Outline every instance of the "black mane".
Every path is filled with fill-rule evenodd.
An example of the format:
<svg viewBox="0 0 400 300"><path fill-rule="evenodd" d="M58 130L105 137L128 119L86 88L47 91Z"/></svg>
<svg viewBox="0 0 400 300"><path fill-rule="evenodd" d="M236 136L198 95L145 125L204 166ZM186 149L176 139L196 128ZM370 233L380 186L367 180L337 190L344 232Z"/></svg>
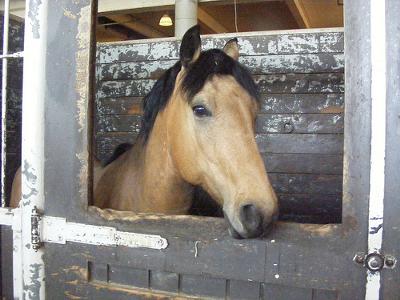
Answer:
<svg viewBox="0 0 400 300"><path fill-rule="evenodd" d="M217 49L211 49L201 53L199 57L193 64L188 66L187 73L183 79L182 86L183 91L187 94L189 100L202 89L207 80L211 79L215 75L232 75L236 80L250 95L254 100L259 101L258 89L247 69L222 51ZM177 63L165 72L161 78L157 81L152 89L143 101L143 117L139 136L144 144L147 141L154 124L157 114L165 108L173 92L177 76L182 66L180 60Z"/></svg>

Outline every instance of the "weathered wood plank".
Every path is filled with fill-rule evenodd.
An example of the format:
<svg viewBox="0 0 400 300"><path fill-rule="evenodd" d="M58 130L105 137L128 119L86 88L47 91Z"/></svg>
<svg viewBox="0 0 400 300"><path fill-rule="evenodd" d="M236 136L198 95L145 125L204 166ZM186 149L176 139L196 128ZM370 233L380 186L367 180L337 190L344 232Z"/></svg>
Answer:
<svg viewBox="0 0 400 300"><path fill-rule="evenodd" d="M283 34L278 36L278 43L277 45L278 53L282 54L301 53L314 53L318 52L319 48L318 38L317 34L311 34L306 33L302 34Z"/></svg>
<svg viewBox="0 0 400 300"><path fill-rule="evenodd" d="M289 174L273 173L269 173L269 177L274 188L277 193L302 194L340 194L342 191L342 175L330 175L308 174Z"/></svg>
<svg viewBox="0 0 400 300"><path fill-rule="evenodd" d="M279 114L286 113L342 113L344 109L344 94L271 94L273 95L265 94L261 96L261 102L260 113L275 113Z"/></svg>
<svg viewBox="0 0 400 300"><path fill-rule="evenodd" d="M139 79L156 79L160 77L167 69L171 67L175 64L177 60L159 60L155 61L128 62L118 62L111 64L105 64L101 65L98 76L98 80L116 80Z"/></svg>
<svg viewBox="0 0 400 300"><path fill-rule="evenodd" d="M277 195L279 199L279 209L281 215L288 215L292 214L301 215L321 215L325 214L326 215L333 212L338 213L341 209L342 194L335 194L331 195L325 194L287 194L281 193Z"/></svg>
<svg viewBox="0 0 400 300"><path fill-rule="evenodd" d="M343 52L343 32L337 31L332 32L316 33L295 33L276 35L260 35L238 36L238 41L241 55L289 54L304 54L330 52ZM168 39L147 43L129 42L109 43L99 44L97 48L97 62L102 64L120 61L142 61L162 59L177 59L180 40ZM202 38L202 49L216 48L221 49L226 42L235 35L225 38L208 36Z"/></svg>
<svg viewBox="0 0 400 300"><path fill-rule="evenodd" d="M340 154L297 154L275 153L261 153L263 159L268 173L287 173L294 174L292 173L307 174L320 174L341 175L343 172L343 156ZM97 138L97 151L99 159L105 161L111 156L116 146L124 142L134 142L135 136L125 139L116 137L104 136L106 137Z"/></svg>
<svg viewBox="0 0 400 300"><path fill-rule="evenodd" d="M343 93L344 89L344 75L341 73L321 73L319 74L292 74L270 75L257 75L253 77L258 85L260 93ZM155 80L149 79L140 79L138 80L105 81L98 83L97 98L118 97L145 96L151 89L155 82Z"/></svg>
<svg viewBox="0 0 400 300"><path fill-rule="evenodd" d="M165 41L141 43L124 42L120 43L116 43L102 44L97 47L97 63L103 64L104 63L120 62L139 61L157 60L164 59L177 59L179 54L179 49L180 41L170 39Z"/></svg>
<svg viewBox="0 0 400 300"><path fill-rule="evenodd" d="M256 137L260 152L281 153L302 153L325 154L343 154L343 134L257 134Z"/></svg>
<svg viewBox="0 0 400 300"><path fill-rule="evenodd" d="M100 99L96 101L96 113L101 119L103 115L117 115L130 114L128 115L135 114L142 114L142 105L143 97L118 97L114 98L108 98Z"/></svg>
<svg viewBox="0 0 400 300"><path fill-rule="evenodd" d="M343 133L343 114L260 114L256 121L256 132L261 134L266 133ZM126 115L104 115L99 118L97 127L100 132L133 132L138 133L141 125L141 116L137 115Z"/></svg>
<svg viewBox="0 0 400 300"><path fill-rule="evenodd" d="M11 109L7 110L7 130L12 131L19 131L21 128L21 120L22 114L21 110L17 109Z"/></svg>
<svg viewBox="0 0 400 300"><path fill-rule="evenodd" d="M260 100L261 102L260 113L274 113L278 114L297 113L342 113L344 105L344 94L263 94ZM141 114L143 108L141 108L143 97L116 97L114 98L109 98L97 99L96 104L96 113L100 115L105 114Z"/></svg>
<svg viewBox="0 0 400 300"><path fill-rule="evenodd" d="M141 122L142 117L138 115L105 115L100 118L97 128L99 132L128 132L139 133Z"/></svg>
<svg viewBox="0 0 400 300"><path fill-rule="evenodd" d="M344 54L339 54L323 53L319 54L274 55L262 56L245 56L240 58L239 61L250 70L252 74L266 74L289 73L313 73L344 72Z"/></svg>
<svg viewBox="0 0 400 300"><path fill-rule="evenodd" d="M343 173L343 156L339 154L296 154L274 153L261 153L268 172L275 173L287 173L332 174L339 175Z"/></svg>
<svg viewBox="0 0 400 300"><path fill-rule="evenodd" d="M265 74L288 73L307 73L340 72L344 72L344 54L339 54L324 53L320 54L307 54L285 55L248 56L243 56L239 58L240 62L249 69L252 74ZM118 62L110 64L105 64L101 65L98 76L98 80L116 80L139 79L156 79L160 77L163 72L175 64L177 60L172 60L143 61L139 62Z"/></svg>
<svg viewBox="0 0 400 300"><path fill-rule="evenodd" d="M319 51L325 53L336 53L343 52L344 50L344 33L342 32L331 32L327 33L323 33L319 34Z"/></svg>
<svg viewBox="0 0 400 300"><path fill-rule="evenodd" d="M100 98L113 97L133 97L144 96L149 93L154 84L157 80L144 79L142 80L138 80L116 81L106 81L98 83L98 90L97 95L98 99Z"/></svg>
<svg viewBox="0 0 400 300"><path fill-rule="evenodd" d="M254 78L259 87L260 93L333 93L344 93L344 75L341 73L322 73L320 74L287 74L265 75L256 75Z"/></svg>
<svg viewBox="0 0 400 300"><path fill-rule="evenodd" d="M261 153L267 152L270 153L283 153L294 154L298 153L321 154L343 154L343 134L261 134L257 134L256 139ZM120 144L128 142L133 143L135 140L137 135L126 132L113 132L111 133L105 133L97 134L96 137L97 153L104 153L114 149Z"/></svg>
<svg viewBox="0 0 400 300"><path fill-rule="evenodd" d="M343 133L343 114L259 114L256 121L256 132L261 134L264 133Z"/></svg>

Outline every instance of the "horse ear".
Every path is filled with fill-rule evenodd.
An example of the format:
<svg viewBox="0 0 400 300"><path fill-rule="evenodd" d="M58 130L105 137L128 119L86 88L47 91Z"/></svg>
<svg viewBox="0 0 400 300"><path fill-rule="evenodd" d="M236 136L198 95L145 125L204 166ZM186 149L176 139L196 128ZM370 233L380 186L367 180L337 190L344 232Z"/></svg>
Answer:
<svg viewBox="0 0 400 300"><path fill-rule="evenodd" d="M183 66L186 67L196 61L200 54L201 50L200 27L199 25L195 25L188 30L184 35L182 39L180 50L180 59Z"/></svg>
<svg viewBox="0 0 400 300"><path fill-rule="evenodd" d="M226 43L223 49L224 52L229 56L235 60L238 60L239 56L239 49L238 42L237 38L233 38Z"/></svg>

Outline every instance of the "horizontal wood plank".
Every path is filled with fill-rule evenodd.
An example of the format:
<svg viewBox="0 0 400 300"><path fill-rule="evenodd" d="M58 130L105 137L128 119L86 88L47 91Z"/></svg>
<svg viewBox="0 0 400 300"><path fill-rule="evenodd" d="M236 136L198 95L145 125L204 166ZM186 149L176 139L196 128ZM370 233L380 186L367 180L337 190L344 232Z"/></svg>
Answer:
<svg viewBox="0 0 400 300"><path fill-rule="evenodd" d="M276 193L303 194L342 194L342 175L331 175L309 174L289 174L273 173L269 173L269 177L273 186L274 186Z"/></svg>
<svg viewBox="0 0 400 300"><path fill-rule="evenodd" d="M261 153L275 153L298 154L335 154L333 155L343 154L343 134L256 134L256 140ZM114 149L120 144L128 142L133 143L135 140L137 135L132 133L124 132L113 132L111 133L98 133L96 136L97 151L104 149L104 151L109 151Z"/></svg>
<svg viewBox="0 0 400 300"><path fill-rule="evenodd" d="M267 133L291 133L295 134L314 133L343 133L343 114L259 114L256 121L256 133L262 134ZM138 114L124 114L122 115L105 115L99 116L97 127L100 132L130 132L139 133L142 117Z"/></svg>
<svg viewBox="0 0 400 300"><path fill-rule="evenodd" d="M256 139L260 152L281 153L301 153L324 154L343 154L343 134L257 134Z"/></svg>
<svg viewBox="0 0 400 300"><path fill-rule="evenodd" d="M279 199L279 206L281 215L288 214L311 215L326 214L330 212L338 213L341 209L342 194L336 194L331 195L323 194L286 194L282 193L277 195Z"/></svg>
<svg viewBox="0 0 400 300"><path fill-rule="evenodd" d="M344 110L344 94L263 94L261 97L261 102L260 113L275 113L279 114L286 113L342 113Z"/></svg>
<svg viewBox="0 0 400 300"><path fill-rule="evenodd" d="M293 93L344 93L344 73L324 73L320 74L314 73L316 74L287 74L265 75L258 75L254 76L255 82L257 83L260 93L263 94L274 93L272 94Z"/></svg>
<svg viewBox="0 0 400 300"><path fill-rule="evenodd" d="M268 74L291 73L319 73L342 72L344 71L344 54L339 54L323 53L321 54L298 54L258 56L244 56L239 59L241 63L249 69L252 74Z"/></svg>
<svg viewBox="0 0 400 300"><path fill-rule="evenodd" d="M344 71L344 54L320 53L322 54L306 54L284 55L245 56L239 58L240 62L249 69L252 74L265 74L288 73L335 73ZM126 62L118 62L110 64L102 64L98 71L98 80L117 80L140 79L157 79L169 68L175 64L178 60L158 60L156 61Z"/></svg>
<svg viewBox="0 0 400 300"><path fill-rule="evenodd" d="M268 172L275 173L285 173L324 174L332 174L341 175L343 172L343 156L339 154L297 154L275 153L261 153Z"/></svg>
<svg viewBox="0 0 400 300"><path fill-rule="evenodd" d="M302 134L307 133L343 133L343 114L259 114L256 121L256 132L261 134L264 133L298 133Z"/></svg>
<svg viewBox="0 0 400 300"><path fill-rule="evenodd" d="M344 94L262 94L260 101L260 113L272 113L281 114L296 113L300 114L307 113L343 113L344 109ZM142 114L142 103L143 97L115 97L113 98L108 98L98 99L96 102L96 113L100 115L109 114Z"/></svg>
<svg viewBox="0 0 400 300"><path fill-rule="evenodd" d="M241 55L291 54L303 54L318 53L343 52L343 39L344 33L340 31L333 31L321 33L296 33L284 34L239 36L238 41ZM155 42L140 43L136 42L105 43L97 45L97 63L103 64L104 63L135 61L144 61L162 59L178 59L180 40L175 40L168 39ZM226 42L234 36L230 37L202 37L202 47L204 50L214 48L221 49Z"/></svg>
<svg viewBox="0 0 400 300"><path fill-rule="evenodd" d="M344 93L344 77L343 73L323 73L319 74L315 74L287 74L265 75L258 75L254 76L255 82L257 83L260 93L271 93L275 94L280 93ZM152 79L140 79L138 80L123 80L103 81L98 83L97 98L118 97L134 97L144 96L150 91L156 81Z"/></svg>

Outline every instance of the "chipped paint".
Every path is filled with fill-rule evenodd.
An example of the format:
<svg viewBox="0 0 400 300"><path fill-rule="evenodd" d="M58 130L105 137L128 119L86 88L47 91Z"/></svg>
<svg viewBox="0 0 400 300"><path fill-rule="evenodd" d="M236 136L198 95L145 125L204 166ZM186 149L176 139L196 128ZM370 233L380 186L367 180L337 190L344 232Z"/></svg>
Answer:
<svg viewBox="0 0 400 300"><path fill-rule="evenodd" d="M31 279L29 284L24 283L24 299L37 299L37 298L40 293L41 286L44 282L44 278L42 276L42 271L43 265L38 263L34 263L28 266L29 270L29 272L31 275L30 279Z"/></svg>
<svg viewBox="0 0 400 300"><path fill-rule="evenodd" d="M90 61L89 57L90 53L90 23L91 9L90 5L85 7L81 8L78 21L78 27L77 34L76 38L78 42L78 49L76 55L76 89L78 94L77 107L77 115L79 127L79 132L86 130L87 109L88 103L87 105L89 91L88 86L88 81L89 65Z"/></svg>
<svg viewBox="0 0 400 300"><path fill-rule="evenodd" d="M136 248L165 249L168 245L167 240L158 235L153 235L119 231L115 228L112 227L89 225L81 223L68 222L63 218L44 216L42 227L43 236L42 238L44 242L64 244L67 242L71 242L96 245L109 246L122 246L132 248Z"/></svg>
<svg viewBox="0 0 400 300"><path fill-rule="evenodd" d="M301 228L310 233L321 237L325 237L329 235L336 230L338 226L337 225L327 224L322 225L318 224L300 224Z"/></svg>
<svg viewBox="0 0 400 300"><path fill-rule="evenodd" d="M40 37L39 30L40 32L39 15L39 8L41 4L42 6L42 1L40 0L29 0L28 20L31 26L32 33L32 37L35 39L39 39Z"/></svg>
<svg viewBox="0 0 400 300"><path fill-rule="evenodd" d="M63 12L64 16L65 16L71 19L76 19L77 17L72 11L68 10L65 8L63 8Z"/></svg>

